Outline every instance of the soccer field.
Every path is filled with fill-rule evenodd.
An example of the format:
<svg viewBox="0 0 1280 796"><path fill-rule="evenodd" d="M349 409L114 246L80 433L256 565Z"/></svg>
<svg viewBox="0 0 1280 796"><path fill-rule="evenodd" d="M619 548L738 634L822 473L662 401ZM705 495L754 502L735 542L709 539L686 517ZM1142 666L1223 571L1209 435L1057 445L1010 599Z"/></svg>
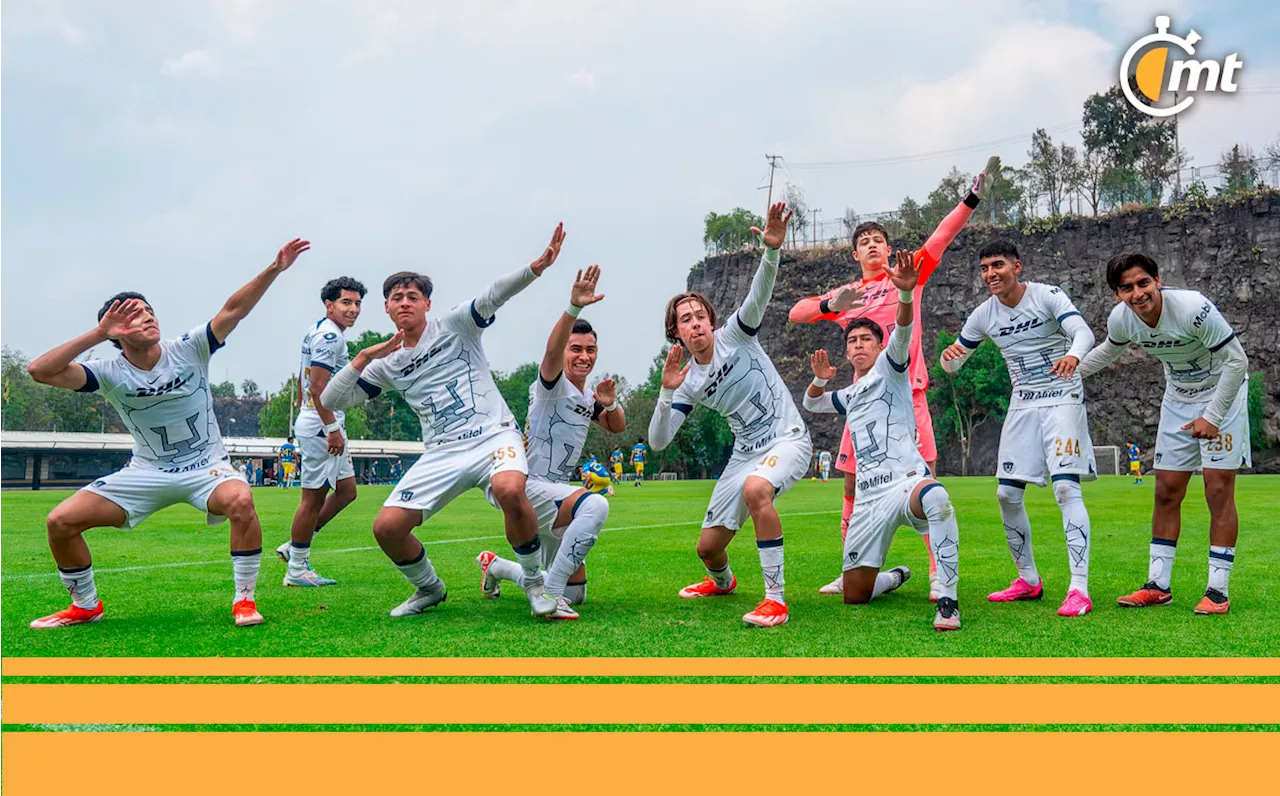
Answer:
<svg viewBox="0 0 1280 796"><path fill-rule="evenodd" d="M231 572L226 526L208 529L198 511L173 506L132 531L105 529L88 533L107 617L102 623L50 631L28 630L27 622L67 604L45 543L44 518L66 491L3 493L3 655L19 656L1273 656L1280 645L1280 627L1270 603L1279 582L1274 565L1280 558L1280 476L1249 476L1239 479L1240 542L1231 584L1232 613L1222 617L1196 617L1191 610L1206 586L1208 516L1199 478L1189 492L1169 608L1117 609L1114 598L1141 585L1146 577L1153 477L1137 487L1126 477L1105 477L1084 487L1094 531L1091 572L1092 615L1068 619L1054 614L1068 583L1061 520L1049 489L1028 489L1027 505L1047 597L1040 603L990 604L984 595L1006 585L1014 575L994 497L994 478L946 478L960 520L962 632L942 634L932 630L925 549L912 531L900 530L888 564L908 564L916 575L905 587L866 606L849 606L816 590L838 573L841 484L804 481L778 501L785 531L789 625L767 630L745 627L739 618L762 597L761 571L749 528L729 550L739 589L727 598L681 600L675 592L705 574L693 548L713 482L650 482L641 488L620 485L605 532L588 559L589 593L580 621L556 623L531 618L523 593L508 584L500 600L482 599L475 556L484 548L509 556L498 513L473 491L417 531L450 591L447 602L421 616L393 619L388 614L412 589L375 547L369 527L389 487L361 487L358 500L316 538L312 564L340 584L324 589L282 588L283 566L269 551L286 538L298 491L254 490L264 528L264 559L256 598L267 623L238 630L231 623Z"/></svg>

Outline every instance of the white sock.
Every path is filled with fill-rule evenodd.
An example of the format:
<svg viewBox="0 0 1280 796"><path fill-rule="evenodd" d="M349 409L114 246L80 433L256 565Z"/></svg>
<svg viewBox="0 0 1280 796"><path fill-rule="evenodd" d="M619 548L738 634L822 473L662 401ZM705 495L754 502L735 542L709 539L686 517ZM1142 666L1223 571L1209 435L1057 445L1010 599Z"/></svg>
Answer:
<svg viewBox="0 0 1280 796"><path fill-rule="evenodd" d="M558 551L545 577L545 590L554 597L563 596L569 577L582 566L586 556L595 544L609 514L609 501L598 494L587 494L575 505L572 520L566 529Z"/></svg>
<svg viewBox="0 0 1280 796"><path fill-rule="evenodd" d="M288 572L291 575L300 575L310 568L309 560L310 550L310 544L300 545L296 542L290 542Z"/></svg>
<svg viewBox="0 0 1280 796"><path fill-rule="evenodd" d="M249 551L231 551L235 589L234 603L244 600L254 601L256 585L260 567L261 548Z"/></svg>
<svg viewBox="0 0 1280 796"><path fill-rule="evenodd" d="M1216 590L1228 597L1228 585L1230 573L1234 565L1235 547L1211 545L1209 556L1209 570L1208 587Z"/></svg>
<svg viewBox="0 0 1280 796"><path fill-rule="evenodd" d="M935 584L939 597L957 598L958 570L958 526L953 507L946 489L940 485L932 485L924 488L921 497L921 504L929 524L929 541L936 565L936 575ZM1030 546L1028 533L1027 552L1029 558ZM1029 570L1034 574L1034 562Z"/></svg>
<svg viewBox="0 0 1280 796"><path fill-rule="evenodd" d="M524 576L531 581L535 581L541 578L541 540L536 535L531 541L519 546L512 546Z"/></svg>
<svg viewBox="0 0 1280 796"><path fill-rule="evenodd" d="M524 589L524 579L523 572L519 564L513 561L499 557L495 557L488 567L488 572L498 579L513 582Z"/></svg>
<svg viewBox="0 0 1280 796"><path fill-rule="evenodd" d="M90 610L96 608L99 602L97 594L92 565L80 568L66 569L58 568L59 576L70 595L74 605L83 609Z"/></svg>
<svg viewBox="0 0 1280 796"><path fill-rule="evenodd" d="M708 575L710 576L717 587L721 589L728 589L732 584L734 578L729 565L727 562L723 569L717 570L707 568Z"/></svg>
<svg viewBox="0 0 1280 796"><path fill-rule="evenodd" d="M1020 577L1031 586L1040 585L1040 577L1035 563L1029 521L1023 500L1026 486L1020 482L1002 481L997 488L997 499L1006 535L1008 547Z"/></svg>
<svg viewBox="0 0 1280 796"><path fill-rule="evenodd" d="M587 583L584 581L580 583L571 583L567 584L564 590L563 595L570 605L581 605L585 603L586 597Z"/></svg>
<svg viewBox="0 0 1280 796"><path fill-rule="evenodd" d="M1076 480L1061 478L1053 482L1054 493L1062 513L1070 574L1070 588L1079 591L1088 598L1088 575L1091 540L1090 519L1084 504L1080 483Z"/></svg>
<svg viewBox="0 0 1280 796"><path fill-rule="evenodd" d="M765 586L765 594L766 598L785 604L785 589L783 536L775 539L765 540L757 540L757 544Z"/></svg>
<svg viewBox="0 0 1280 796"><path fill-rule="evenodd" d="M440 581L431 562L427 557L424 546L417 557L409 561L403 562L395 562L395 566L399 569L404 577L419 590L428 591L437 587Z"/></svg>
<svg viewBox="0 0 1280 796"><path fill-rule="evenodd" d="M871 599L874 599L900 584L899 580L900 576L889 571L882 571L877 574L873 587Z"/></svg>
<svg viewBox="0 0 1280 796"><path fill-rule="evenodd" d="M1171 587L1171 575L1176 552L1176 541L1153 538L1150 544L1150 558L1148 582L1153 582L1161 589L1168 591Z"/></svg>

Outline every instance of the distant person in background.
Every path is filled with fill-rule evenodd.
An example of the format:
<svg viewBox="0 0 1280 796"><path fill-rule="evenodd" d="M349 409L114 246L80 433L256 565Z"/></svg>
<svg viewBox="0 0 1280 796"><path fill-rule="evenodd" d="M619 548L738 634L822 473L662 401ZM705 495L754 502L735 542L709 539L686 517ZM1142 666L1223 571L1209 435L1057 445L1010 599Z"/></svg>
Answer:
<svg viewBox="0 0 1280 796"><path fill-rule="evenodd" d="M297 454L297 449L292 436L289 436L286 443L278 448L278 457L281 475L279 481L280 488L286 488L291 480L295 466Z"/></svg>
<svg viewBox="0 0 1280 796"><path fill-rule="evenodd" d="M249 482L248 467L246 463L242 462L238 469L242 478Z"/></svg>
<svg viewBox="0 0 1280 796"><path fill-rule="evenodd" d="M832 454L828 451L823 451L819 452L818 459L821 481L824 483L828 482L832 464Z"/></svg>
<svg viewBox="0 0 1280 796"><path fill-rule="evenodd" d="M610 456L611 468L613 472L613 480L620 482L622 478L625 458L620 446L617 446Z"/></svg>
<svg viewBox="0 0 1280 796"><path fill-rule="evenodd" d="M636 443L633 447L631 453L630 460L635 472L635 478L634 485L639 487L643 481L647 448L643 438L638 438Z"/></svg>
<svg viewBox="0 0 1280 796"><path fill-rule="evenodd" d="M1129 465L1130 474L1135 478L1134 485L1143 484L1140 459L1141 453L1141 449L1135 443L1127 442L1126 447L1129 456L1130 466Z"/></svg>

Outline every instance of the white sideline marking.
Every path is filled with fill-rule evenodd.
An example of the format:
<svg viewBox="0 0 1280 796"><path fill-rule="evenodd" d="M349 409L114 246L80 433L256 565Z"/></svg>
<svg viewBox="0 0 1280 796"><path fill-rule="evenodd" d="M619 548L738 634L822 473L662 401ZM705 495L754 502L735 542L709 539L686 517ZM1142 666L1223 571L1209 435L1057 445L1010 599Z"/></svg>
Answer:
<svg viewBox="0 0 1280 796"><path fill-rule="evenodd" d="M113 568L95 568L94 574L136 572L172 568L215 565L225 565L229 559L184 562L176 562ZM423 546L487 541L496 540L505 540L505 536L499 535L423 541ZM685 521L668 523L639 525L606 528L601 532L609 532L696 525L696 523ZM10 575L4 575L0 580L4 581L25 580L44 578L57 578L57 572ZM371 551L380 549L375 545L329 550L323 550L324 555ZM841 513L837 510L779 513L779 517L792 517Z"/></svg>

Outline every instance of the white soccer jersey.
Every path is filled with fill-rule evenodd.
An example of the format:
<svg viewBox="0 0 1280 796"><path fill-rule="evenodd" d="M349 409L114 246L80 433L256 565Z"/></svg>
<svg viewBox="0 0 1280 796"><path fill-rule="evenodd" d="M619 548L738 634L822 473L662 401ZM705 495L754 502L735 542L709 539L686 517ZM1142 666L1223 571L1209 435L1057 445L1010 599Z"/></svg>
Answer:
<svg viewBox="0 0 1280 796"><path fill-rule="evenodd" d="M479 440L502 430L515 430L515 420L495 384L482 345L481 334L495 319L477 314L472 303L453 308L442 317L428 322L416 347L396 351L384 358L372 361L363 370L359 383L370 398L386 389L399 391L419 417L424 445L428 447L463 440Z"/></svg>
<svg viewBox="0 0 1280 796"><path fill-rule="evenodd" d="M713 360L704 366L691 359L685 381L675 390L671 407L687 416L697 404L707 406L725 417L735 437L735 451L749 453L769 447L776 439L806 435L806 428L792 397L756 336L755 330L743 323L737 310L722 328L716 329Z"/></svg>
<svg viewBox="0 0 1280 796"><path fill-rule="evenodd" d="M540 374L530 388L530 402L526 425L526 446L530 478L568 484L576 468L592 421L598 418L603 409L590 388L579 391L562 372L550 386L543 382Z"/></svg>
<svg viewBox="0 0 1280 796"><path fill-rule="evenodd" d="M302 339L301 356L301 373L302 405L295 423L295 435L299 438L323 433L324 424L314 406L309 390L311 367L321 367L333 374L348 364L349 360L343 328L327 317L310 326ZM345 414L336 410L334 414L340 422Z"/></svg>
<svg viewBox="0 0 1280 796"><path fill-rule="evenodd" d="M1163 363L1166 379L1166 398L1186 403L1197 403L1209 400L1218 383L1222 368L1222 357L1215 355L1237 335L1213 303L1198 291L1172 288L1161 288L1162 308L1160 319L1154 328L1147 326L1127 304L1121 303L1114 307L1108 319L1108 337L1114 345L1139 347Z"/></svg>
<svg viewBox="0 0 1280 796"><path fill-rule="evenodd" d="M223 345L215 339L210 326L206 322L176 340L161 341L161 357L149 372L135 367L121 354L113 358L83 362L87 380L82 392L101 391L105 399L114 406L134 440L131 466L176 473L199 469L229 458L221 439L209 386L208 363L211 354Z"/></svg>
<svg viewBox="0 0 1280 796"><path fill-rule="evenodd" d="M1009 409L1084 403L1083 377L1077 372L1067 381L1051 373L1054 364L1070 351L1072 340L1060 324L1069 317L1080 314L1072 302L1060 288L1030 281L1017 307L1007 307L994 296L989 297L966 320L958 341L968 349L976 349L983 339L991 339L1000 349L1006 363L1013 387Z"/></svg>
<svg viewBox="0 0 1280 796"><path fill-rule="evenodd" d="M832 459L830 452L824 451L819 454L819 463L821 467L826 468L830 467Z"/></svg>
<svg viewBox="0 0 1280 796"><path fill-rule="evenodd" d="M923 476L927 471L915 441L916 429L910 377L908 373L910 344L913 324L894 328L887 345L868 372L843 389L827 392L817 399L806 397L805 407L816 412L834 412L845 416L857 464L857 491L859 495L875 493L895 486L905 478Z"/></svg>

